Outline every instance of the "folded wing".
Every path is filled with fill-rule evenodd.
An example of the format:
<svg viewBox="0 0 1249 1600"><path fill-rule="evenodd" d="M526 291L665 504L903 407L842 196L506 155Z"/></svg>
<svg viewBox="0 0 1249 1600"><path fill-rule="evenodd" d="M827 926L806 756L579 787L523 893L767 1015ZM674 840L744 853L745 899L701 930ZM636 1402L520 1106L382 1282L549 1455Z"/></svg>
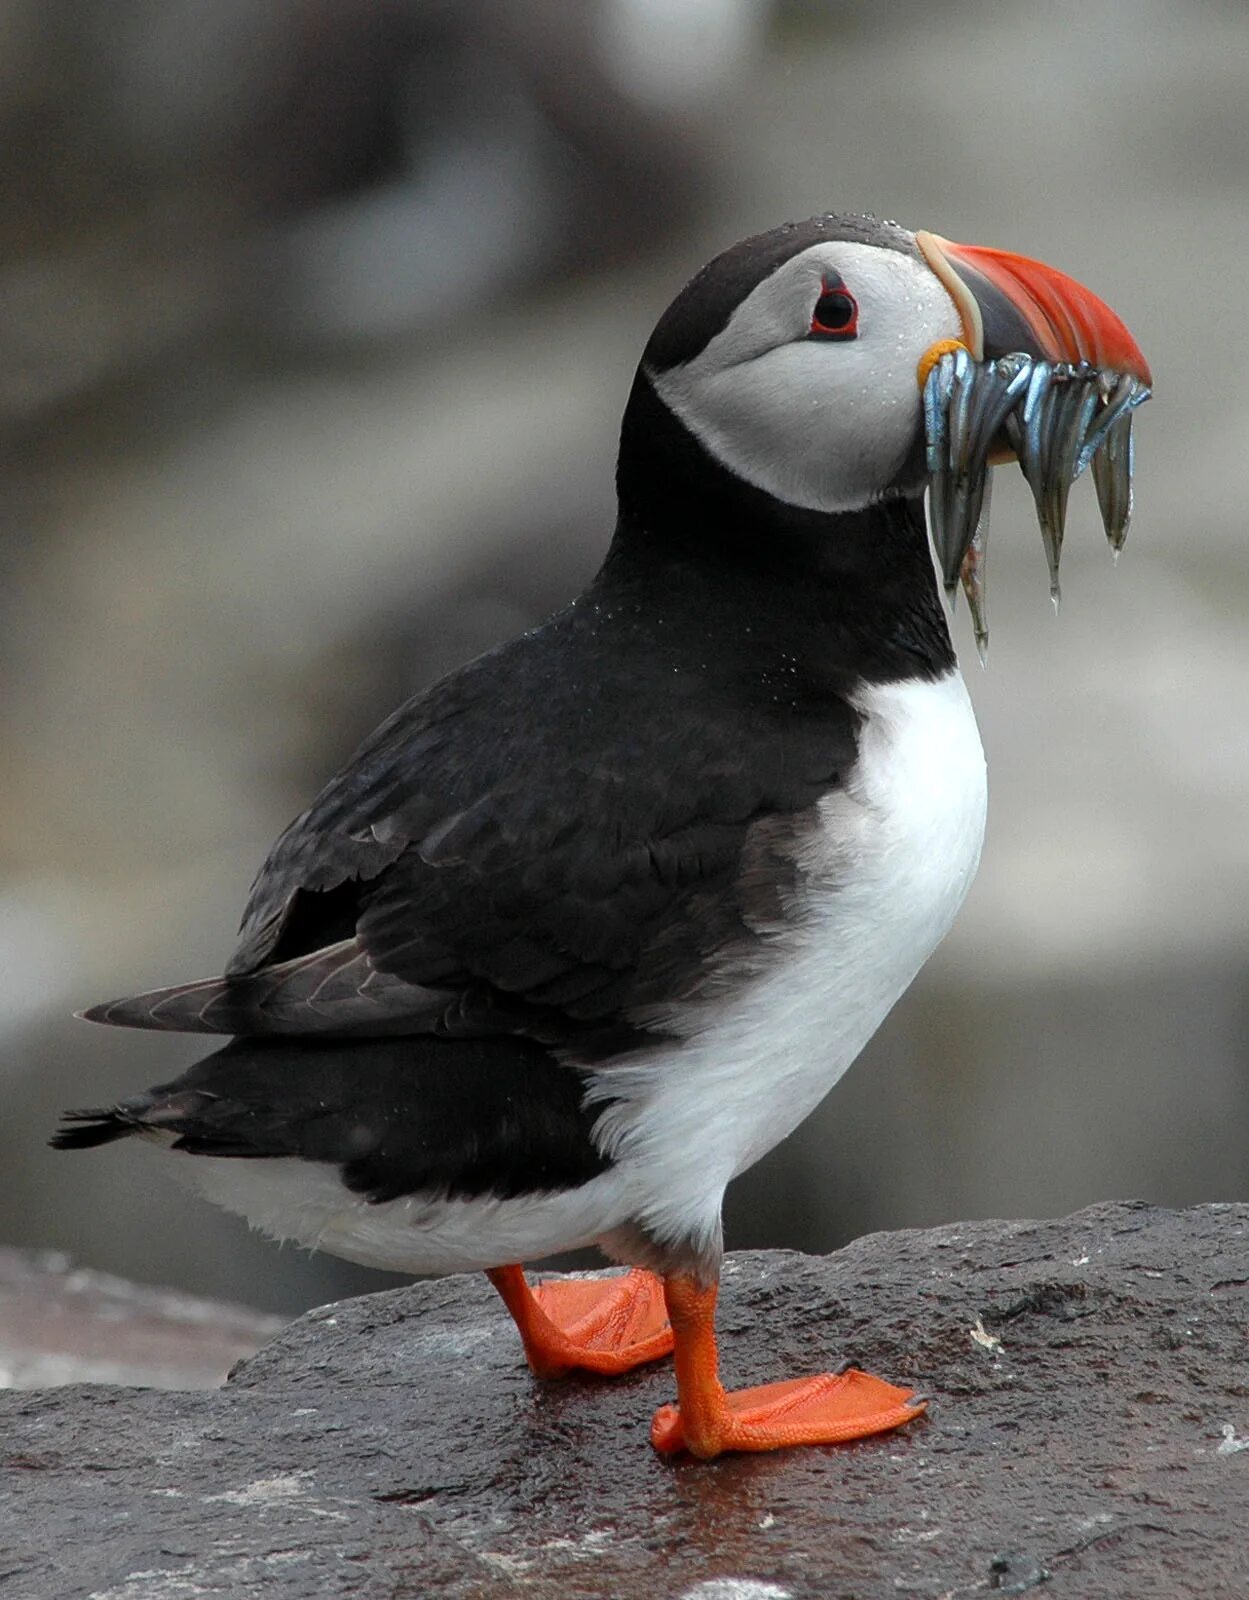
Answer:
<svg viewBox="0 0 1249 1600"><path fill-rule="evenodd" d="M586 1049L613 1050L638 1023L694 992L725 948L762 937L780 913L775 899L792 864L793 836L854 759L857 717L835 693L778 708L775 696L703 682L705 713L637 722L638 676L653 670L654 642L632 636L608 640L574 610L444 680L388 719L275 845L252 888L236 949L222 976L114 1001L83 1013L92 1020L135 1027L236 1034L523 1034L549 1044L577 1039Z"/></svg>

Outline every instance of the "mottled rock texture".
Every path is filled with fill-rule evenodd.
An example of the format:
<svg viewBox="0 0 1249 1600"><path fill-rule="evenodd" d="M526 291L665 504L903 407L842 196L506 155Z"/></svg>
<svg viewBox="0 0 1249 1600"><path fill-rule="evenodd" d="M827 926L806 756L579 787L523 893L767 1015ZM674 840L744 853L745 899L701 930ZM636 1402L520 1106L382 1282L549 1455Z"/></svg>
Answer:
<svg viewBox="0 0 1249 1600"><path fill-rule="evenodd" d="M932 1394L930 1415L900 1434L852 1446L701 1463L660 1461L646 1443L649 1412L673 1392L666 1366L614 1381L535 1382L521 1363L515 1335L483 1278L453 1278L342 1303L296 1321L217 1391L179 1394L87 1386L0 1396L0 1591L7 1600L181 1600L185 1597L541 1597L700 1600L954 1600L993 1592L1104 1600L1242 1600L1249 1591L1249 1206L1208 1206L1177 1213L1116 1203L1060 1221L971 1224L866 1238L829 1259L770 1253L732 1257L725 1276L721 1324L725 1375L738 1384L824 1367L847 1356Z"/></svg>

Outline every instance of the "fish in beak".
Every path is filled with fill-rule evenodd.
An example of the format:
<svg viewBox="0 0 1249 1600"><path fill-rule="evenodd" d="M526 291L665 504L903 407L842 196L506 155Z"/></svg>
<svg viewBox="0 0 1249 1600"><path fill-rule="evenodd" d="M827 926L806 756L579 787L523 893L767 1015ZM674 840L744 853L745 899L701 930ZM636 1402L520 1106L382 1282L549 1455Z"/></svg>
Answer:
<svg viewBox="0 0 1249 1600"><path fill-rule="evenodd" d="M921 362L932 536L948 594L962 580L982 661L987 648L984 576L992 464L1016 458L1034 495L1055 605L1059 597L1059 568L1070 485L1091 464L1104 528L1116 555L1126 538L1132 503L1132 412L1150 396L1152 379L1147 362L1123 321L1095 295L1071 278L1042 263L1013 253L959 244L921 230L915 238L922 255L953 298L962 322L963 340L934 345Z"/></svg>

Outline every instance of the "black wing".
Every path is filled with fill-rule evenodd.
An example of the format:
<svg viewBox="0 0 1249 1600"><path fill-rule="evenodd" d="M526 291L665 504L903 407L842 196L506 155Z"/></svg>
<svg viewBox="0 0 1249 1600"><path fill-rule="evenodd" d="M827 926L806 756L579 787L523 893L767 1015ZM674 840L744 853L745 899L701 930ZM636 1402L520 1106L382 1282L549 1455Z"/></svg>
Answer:
<svg viewBox="0 0 1249 1600"><path fill-rule="evenodd" d="M834 689L783 692L742 643L709 626L666 626L643 607L621 616L588 600L446 679L390 717L277 842L256 879L226 976L96 1008L89 1017L132 1025L221 1032L523 1034L552 1043L574 1039L587 1050L616 1048L638 1017L651 1018L698 989L718 956L777 921L796 832L809 825L815 801L839 783L855 756L857 716Z"/></svg>

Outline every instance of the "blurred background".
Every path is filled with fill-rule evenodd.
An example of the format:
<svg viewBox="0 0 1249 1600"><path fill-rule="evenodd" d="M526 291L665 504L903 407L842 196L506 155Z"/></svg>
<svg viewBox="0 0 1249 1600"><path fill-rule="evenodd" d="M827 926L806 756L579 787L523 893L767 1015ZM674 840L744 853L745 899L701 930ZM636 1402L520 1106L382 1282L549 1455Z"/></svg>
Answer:
<svg viewBox="0 0 1249 1600"><path fill-rule="evenodd" d="M1107 296L1151 357L1158 395L1138 420L1137 522L1115 571L1089 483L1073 492L1060 619L1053 617L1030 497L1014 469L999 471L990 567L991 655L982 673L961 611L955 628L990 759L992 812L981 876L955 931L847 1080L802 1130L730 1192L728 1242L826 1250L861 1232L978 1216L1060 1214L1099 1198L1136 1195L1171 1204L1249 1197L1249 1087L1244 949L1249 920L1249 566L1242 493L1249 432L1244 289L1249 233L1249 14L1242 0L985 0L881 6L862 0L321 0L0 0L0 406L4 483L0 557L0 1244L57 1248L90 1265L283 1313L395 1280L267 1244L181 1191L144 1147L56 1156L43 1145L63 1106L100 1103L176 1074L204 1043L91 1028L69 1014L92 1000L220 970L252 874L271 839L380 717L420 685L562 604L595 570L611 533L616 429L638 355L657 314L705 257L747 233L827 209L859 209L1047 259Z"/></svg>

